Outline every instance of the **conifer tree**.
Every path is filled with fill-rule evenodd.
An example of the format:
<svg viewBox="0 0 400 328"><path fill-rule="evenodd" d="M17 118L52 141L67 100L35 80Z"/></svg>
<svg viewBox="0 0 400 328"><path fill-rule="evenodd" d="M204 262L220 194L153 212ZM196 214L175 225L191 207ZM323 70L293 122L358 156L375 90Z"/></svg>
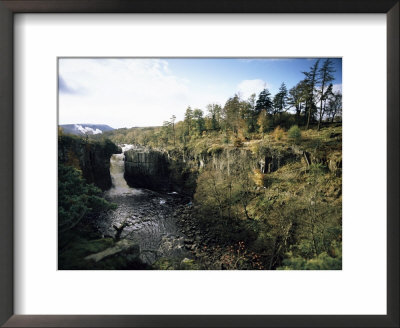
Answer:
<svg viewBox="0 0 400 328"><path fill-rule="evenodd" d="M286 110L287 100L287 89L285 83L283 82L280 87L278 92L274 97L273 103L274 111L274 115L276 114L280 114L280 116L282 112Z"/></svg>
<svg viewBox="0 0 400 328"><path fill-rule="evenodd" d="M193 116L195 124L196 130L200 136L205 129L205 121L203 115L203 111L200 109L195 109L193 112Z"/></svg>
<svg viewBox="0 0 400 328"><path fill-rule="evenodd" d="M271 113L272 109L272 104L273 106L271 99L271 94L268 89L265 88L265 89L261 91L256 102L255 109L255 110L258 116L262 110L266 110L269 113Z"/></svg>
<svg viewBox="0 0 400 328"><path fill-rule="evenodd" d="M315 100L315 87L318 83L319 79L318 78L318 70L320 58L310 67L310 71L302 73L306 76L304 82L306 83L306 87L304 91L306 92L306 102L307 118L307 122L306 129L308 129L311 122L311 119L316 109Z"/></svg>
<svg viewBox="0 0 400 328"><path fill-rule="evenodd" d="M324 109L327 97L332 91L332 86L330 83L330 90L328 84L334 80L333 72L334 74L335 70L336 69L334 69L332 60L328 58L324 62L322 66L318 71L318 78L321 84L321 87L319 91L319 96L320 104L319 111L318 130L320 130L320 128L322 120L324 113Z"/></svg>
<svg viewBox="0 0 400 328"><path fill-rule="evenodd" d="M184 118L185 131L185 135L190 135L190 132L192 127L193 115L193 111L190 106L186 109L186 110Z"/></svg>

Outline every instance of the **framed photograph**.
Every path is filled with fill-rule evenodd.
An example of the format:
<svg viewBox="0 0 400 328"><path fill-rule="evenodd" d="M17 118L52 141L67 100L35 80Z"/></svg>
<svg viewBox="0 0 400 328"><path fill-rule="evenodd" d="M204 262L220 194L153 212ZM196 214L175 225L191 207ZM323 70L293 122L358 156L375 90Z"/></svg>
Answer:
<svg viewBox="0 0 400 328"><path fill-rule="evenodd" d="M113 1L4 1L0 1L1 123L1 217L0 323L5 326L138 327L171 325L180 327L217 326L313 327L348 326L399 327L398 249L399 145L399 5L398 1L370 1L252 2L208 3Z"/></svg>

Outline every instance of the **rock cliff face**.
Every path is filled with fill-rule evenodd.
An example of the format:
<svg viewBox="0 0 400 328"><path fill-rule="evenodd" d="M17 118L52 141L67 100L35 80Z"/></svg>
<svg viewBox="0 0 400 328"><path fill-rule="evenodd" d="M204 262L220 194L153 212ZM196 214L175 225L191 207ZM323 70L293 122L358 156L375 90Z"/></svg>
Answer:
<svg viewBox="0 0 400 328"><path fill-rule="evenodd" d="M110 188L112 184L110 173L110 158L112 154L120 152L117 146L109 140L102 142L96 142L77 137L64 135L59 136L58 145L58 158L61 163L72 166L82 171L82 175L89 183L93 183L101 189L106 190Z"/></svg>
<svg viewBox="0 0 400 328"><path fill-rule="evenodd" d="M135 148L137 149L132 149L125 152L125 174L124 176L129 186L162 191L166 191L170 190L169 175L170 175L168 158L164 153L143 148Z"/></svg>
<svg viewBox="0 0 400 328"><path fill-rule="evenodd" d="M280 167L290 161L300 160L301 156L289 150L279 154L272 151L265 152L260 156L252 154L250 150L237 148L226 149L220 152L213 154L203 154L196 156L188 154L184 157L173 154L170 155L165 152L143 148L137 148L125 151L125 179L129 186L161 191L174 191L191 196L194 194L196 187L196 181L199 171L209 164L215 168L221 170L228 167L235 161L241 161L246 163L253 169L258 169L264 173L269 173L275 171Z"/></svg>
<svg viewBox="0 0 400 328"><path fill-rule="evenodd" d="M314 164L320 164L324 165L331 171L339 175L341 174L341 153L331 152L322 152L318 153L305 151L296 146L289 146L282 148L264 148L257 151L256 153L247 148L227 147L217 152L209 153L194 154L168 153L163 151L153 150L142 148L131 149L125 153L125 179L131 187L138 187L161 191L174 191L191 196L195 193L197 175L206 165L210 165L217 170L223 170L236 161L240 161L253 170L258 170L264 174L275 172L281 167L289 163L301 161L307 166Z"/></svg>

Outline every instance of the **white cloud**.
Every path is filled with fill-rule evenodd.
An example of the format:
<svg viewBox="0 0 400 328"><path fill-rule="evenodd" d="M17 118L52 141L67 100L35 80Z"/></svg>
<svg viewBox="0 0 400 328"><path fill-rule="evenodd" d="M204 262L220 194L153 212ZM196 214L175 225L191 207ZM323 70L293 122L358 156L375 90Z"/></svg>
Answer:
<svg viewBox="0 0 400 328"><path fill-rule="evenodd" d="M187 106L204 108L207 103L214 102L224 103L228 95L223 95L218 91L200 90L190 87L191 82L187 78L175 76L171 71L167 61L158 59L60 59L59 74L68 85L75 90L84 90L84 92L68 93L60 92L59 103L59 112L60 124L77 123L107 124L115 128L122 127L161 125L166 120L175 114L178 120L182 119Z"/></svg>
<svg viewBox="0 0 400 328"><path fill-rule="evenodd" d="M247 99L249 97L254 93L257 95L265 88L267 87L267 83L264 81L260 79L256 79L252 80L243 80L237 87L237 89L243 99Z"/></svg>
<svg viewBox="0 0 400 328"><path fill-rule="evenodd" d="M87 133L96 134L102 134L102 132L101 130L96 128L97 129L95 129L88 127L84 127L80 125L75 124L75 128L79 130L81 132L85 134Z"/></svg>
<svg viewBox="0 0 400 328"><path fill-rule="evenodd" d="M342 92L342 84L334 84L332 89L335 93L339 91Z"/></svg>

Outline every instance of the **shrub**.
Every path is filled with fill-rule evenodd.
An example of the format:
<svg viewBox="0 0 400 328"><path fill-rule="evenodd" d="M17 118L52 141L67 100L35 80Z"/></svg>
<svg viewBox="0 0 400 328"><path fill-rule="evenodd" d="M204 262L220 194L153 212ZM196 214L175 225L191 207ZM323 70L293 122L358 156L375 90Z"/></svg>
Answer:
<svg viewBox="0 0 400 328"><path fill-rule="evenodd" d="M275 140L281 140L283 138L284 134L284 130L279 126L277 126L273 132L273 137L274 135Z"/></svg>
<svg viewBox="0 0 400 328"><path fill-rule="evenodd" d="M235 138L234 142L234 146L237 147L241 147L243 146L243 142L241 138Z"/></svg>
<svg viewBox="0 0 400 328"><path fill-rule="evenodd" d="M93 184L88 184L83 178L80 171L70 166L59 164L58 169L58 220L59 232L62 233L75 227L85 218L96 216L101 212L116 208L116 205L108 202L102 196L102 191Z"/></svg>
<svg viewBox="0 0 400 328"><path fill-rule="evenodd" d="M293 141L297 142L301 140L301 132L300 128L296 125L293 125L288 131L288 138L292 139Z"/></svg>
<svg viewBox="0 0 400 328"><path fill-rule="evenodd" d="M341 252L337 257L333 257L324 252L319 255L314 257L311 259L307 259L300 257L294 257L289 253L287 258L283 260L283 266L279 267L278 266L278 270L342 270L342 259Z"/></svg>

